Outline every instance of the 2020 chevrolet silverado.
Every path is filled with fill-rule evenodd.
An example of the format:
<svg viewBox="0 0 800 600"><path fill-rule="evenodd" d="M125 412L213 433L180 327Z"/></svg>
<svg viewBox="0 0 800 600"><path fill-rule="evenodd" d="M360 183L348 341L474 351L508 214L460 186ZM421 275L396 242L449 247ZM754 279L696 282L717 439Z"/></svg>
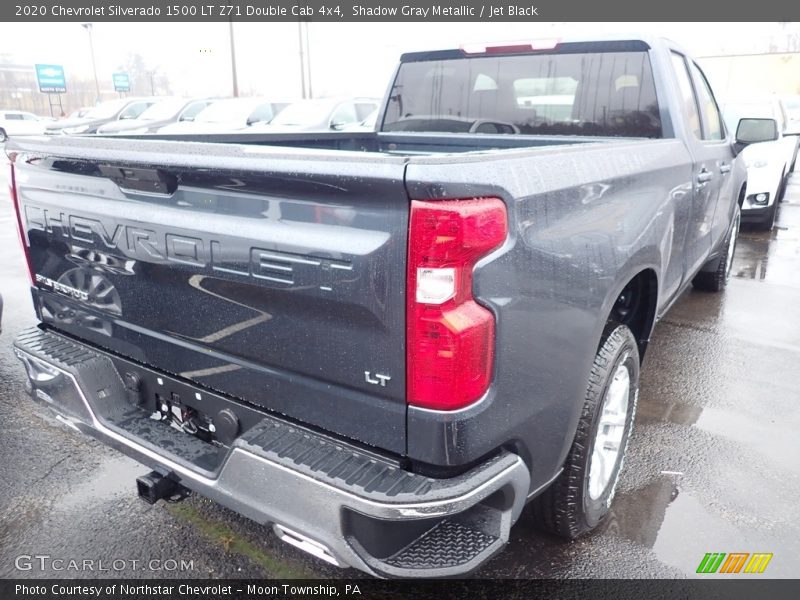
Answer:
<svg viewBox="0 0 800 600"><path fill-rule="evenodd" d="M140 495L153 502L188 487L259 522L272 523L278 536L320 558L382 576L443 576L470 572L502 548L528 500L540 526L571 539L593 529L609 510L633 422L641 363L655 322L689 284L719 292L730 272L746 176L704 76L684 51L663 40L614 39L486 46L403 55L374 132L126 138L38 138L10 143L13 193L30 271L33 299L41 325L20 335L14 344L32 382L34 397L55 409L61 420L155 469L137 481Z"/></svg>

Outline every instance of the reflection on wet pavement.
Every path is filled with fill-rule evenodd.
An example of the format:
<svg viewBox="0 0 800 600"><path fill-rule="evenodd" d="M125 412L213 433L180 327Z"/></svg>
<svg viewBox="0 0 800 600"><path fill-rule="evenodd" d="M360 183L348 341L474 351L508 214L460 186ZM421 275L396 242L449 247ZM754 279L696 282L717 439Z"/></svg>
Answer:
<svg viewBox="0 0 800 600"><path fill-rule="evenodd" d="M782 285L800 287L800 173L795 173L790 179L784 199L779 208L779 216L775 227L769 232L758 231L751 227L743 226L737 247L733 271L735 277L765 281Z"/></svg>
<svg viewBox="0 0 800 600"><path fill-rule="evenodd" d="M122 496L128 495L135 491L134 484L136 478L147 473L149 469L124 456L119 455L102 462L97 468L86 474L85 478L80 479L69 490L66 494L57 499L53 507L57 510L66 511L78 509L83 510L89 505L96 506L103 503L112 502Z"/></svg>

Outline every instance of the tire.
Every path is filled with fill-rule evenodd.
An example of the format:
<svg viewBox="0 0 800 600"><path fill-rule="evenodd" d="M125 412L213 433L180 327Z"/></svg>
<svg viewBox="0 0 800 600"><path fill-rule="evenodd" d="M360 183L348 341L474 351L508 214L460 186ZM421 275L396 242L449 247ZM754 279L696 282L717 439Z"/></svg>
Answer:
<svg viewBox="0 0 800 600"><path fill-rule="evenodd" d="M4 129L0 128L0 143L7 141L8 137Z"/></svg>
<svg viewBox="0 0 800 600"><path fill-rule="evenodd" d="M613 324L606 328L606 334L595 357L576 434L561 474L548 488L532 502L533 519L539 528L567 539L574 539L593 530L607 514L614 496L632 427L639 390L639 355L635 337L626 325ZM618 380L622 371L627 372L628 384L624 418L620 419L621 410L616 412L617 426L601 425L604 417L611 417L603 410L617 396L624 377ZM595 441L605 432L614 432L618 436L617 451L613 461L607 456L605 462L596 457ZM599 470L592 479L592 466ZM602 464L606 465L606 469L599 469Z"/></svg>
<svg viewBox="0 0 800 600"><path fill-rule="evenodd" d="M719 257L715 258L710 262L716 262L716 266L713 271L699 271L692 280L692 284L695 289L712 292L719 292L724 289L729 279L738 236L741 219L741 210L737 204L735 211L734 218L727 236L724 241L722 253Z"/></svg>

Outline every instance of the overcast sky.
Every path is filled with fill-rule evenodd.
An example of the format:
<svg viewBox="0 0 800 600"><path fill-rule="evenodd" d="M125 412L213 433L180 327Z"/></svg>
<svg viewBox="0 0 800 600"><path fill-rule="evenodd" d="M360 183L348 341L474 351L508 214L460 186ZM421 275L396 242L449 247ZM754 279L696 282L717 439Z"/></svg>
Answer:
<svg viewBox="0 0 800 600"><path fill-rule="evenodd" d="M770 40L780 39L788 31L799 32L798 24L758 23L567 23L311 23L310 28L312 77L315 95L351 94L382 96L398 56L404 51L456 47L462 43L526 39L568 35L626 32L664 35L676 41L698 56L726 53L762 52L769 48ZM111 90L111 74L123 64L130 53L140 53L149 66L167 74L175 94L229 95L231 91L228 23L94 23L94 42L101 88ZM300 93L297 23L234 23L239 80L242 94L257 93L279 97L297 97ZM91 66L87 33L78 23L4 24L0 25L0 54L11 54L16 62L24 64L51 63L64 65L68 82L70 74L91 77Z"/></svg>

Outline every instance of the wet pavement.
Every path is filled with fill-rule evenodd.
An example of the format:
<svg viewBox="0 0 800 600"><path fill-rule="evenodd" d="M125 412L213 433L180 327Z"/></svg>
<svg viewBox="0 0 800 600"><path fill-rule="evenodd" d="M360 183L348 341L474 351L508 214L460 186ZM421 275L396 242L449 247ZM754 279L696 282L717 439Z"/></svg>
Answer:
<svg viewBox="0 0 800 600"><path fill-rule="evenodd" d="M800 489L800 394L800 174L794 175L772 232L743 229L736 252L733 278L723 295L687 291L656 328L645 363L636 425L611 515L596 533L570 544L536 531L526 513L513 529L509 546L475 575L481 577L691 577L706 552L767 552L775 554L766 572L770 577L796 577L800 571L800 522L795 515ZM195 495L180 504L147 505L135 497L134 479L149 470L93 441L69 431L27 398L23 370L9 347L15 333L35 323L9 200L3 192L0 201L0 289L5 301L0 356L0 577L351 577L358 574L326 565L278 541L271 531ZM51 559L94 560L87 570L59 570ZM47 555L50 559L25 560L26 555Z"/></svg>

